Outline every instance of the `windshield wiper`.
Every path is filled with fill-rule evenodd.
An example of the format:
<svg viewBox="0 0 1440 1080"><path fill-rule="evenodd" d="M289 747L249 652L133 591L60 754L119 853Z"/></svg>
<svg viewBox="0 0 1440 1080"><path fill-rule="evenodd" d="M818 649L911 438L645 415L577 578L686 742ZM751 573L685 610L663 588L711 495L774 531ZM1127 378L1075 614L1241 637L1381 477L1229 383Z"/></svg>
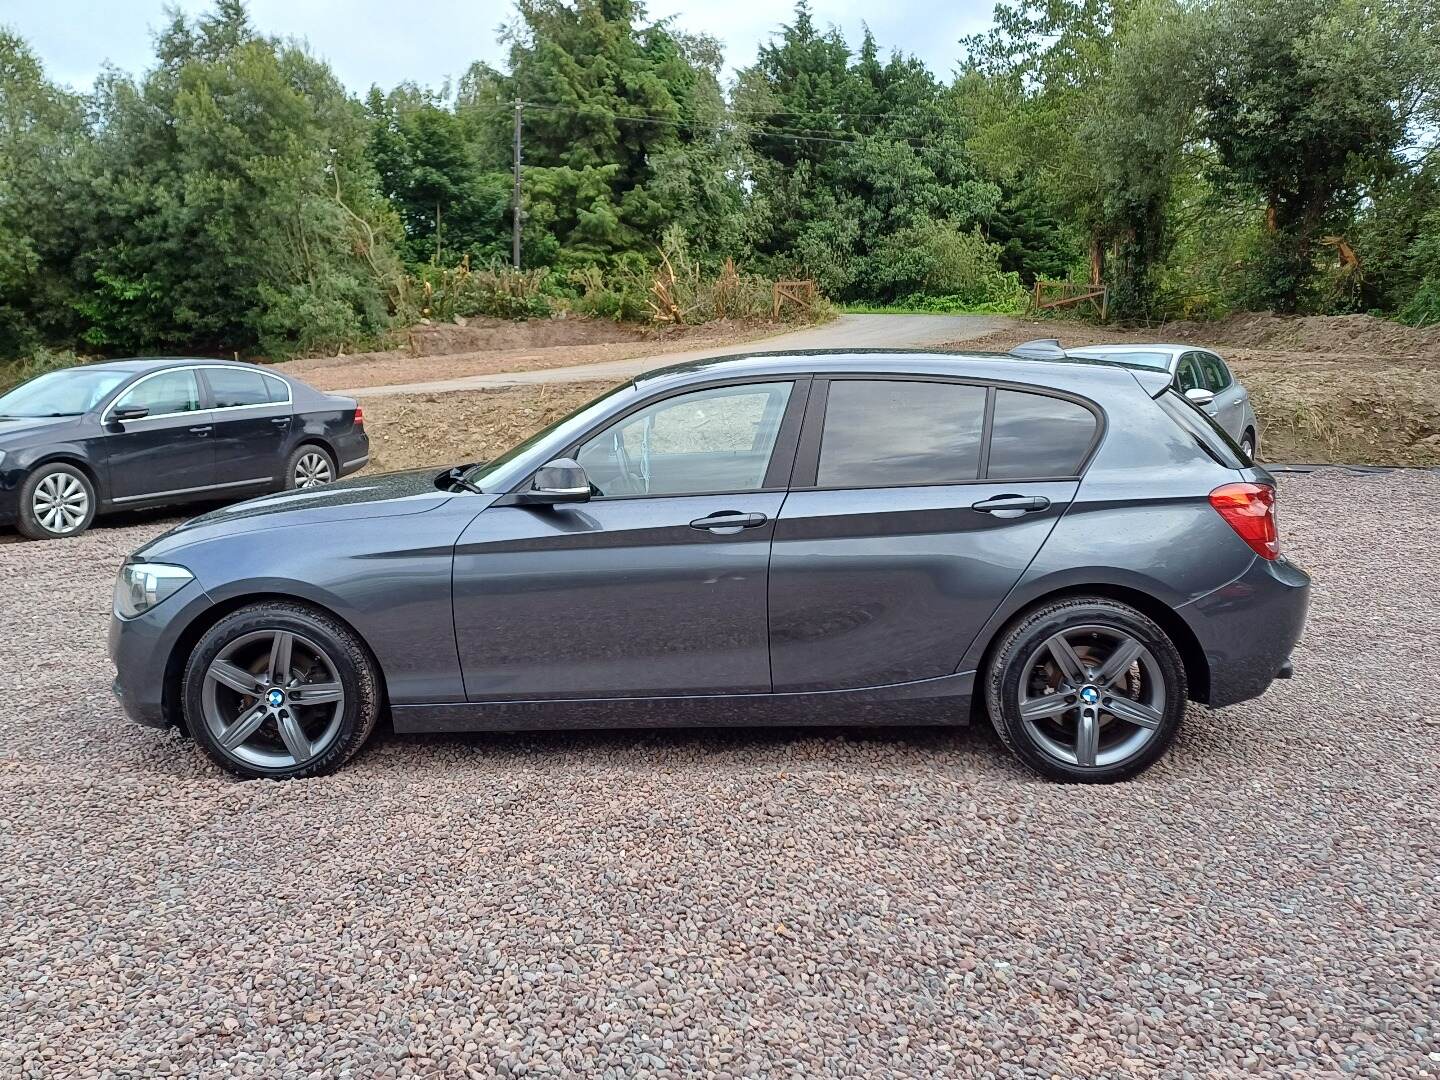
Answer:
<svg viewBox="0 0 1440 1080"><path fill-rule="evenodd" d="M459 465L447 471L444 475L446 479L452 486L452 490L457 489L464 490L472 493L483 494L482 489L475 485L467 479L465 475L474 465Z"/></svg>

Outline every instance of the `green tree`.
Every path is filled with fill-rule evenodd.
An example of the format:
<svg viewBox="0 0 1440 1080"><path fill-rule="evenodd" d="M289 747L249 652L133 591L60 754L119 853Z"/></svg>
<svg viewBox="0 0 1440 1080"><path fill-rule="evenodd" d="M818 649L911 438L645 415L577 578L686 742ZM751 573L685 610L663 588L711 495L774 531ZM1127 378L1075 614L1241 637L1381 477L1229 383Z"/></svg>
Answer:
<svg viewBox="0 0 1440 1080"><path fill-rule="evenodd" d="M1253 255L1247 302L1285 312L1300 309L1311 296L1316 273L1316 246L1324 234L1347 223L1367 189L1396 173L1396 150L1405 134L1418 81L1426 77L1421 58L1424 39L1417 35L1419 10L1400 0L1390 4L1363 0L1275 0L1259 6L1243 0L1211 0L1204 12L1211 29L1206 53L1205 134L1217 151L1220 182L1264 203L1264 231Z"/></svg>
<svg viewBox="0 0 1440 1080"><path fill-rule="evenodd" d="M91 158L91 143L82 100L48 82L39 63L21 38L0 28L0 358L16 357L45 341L66 341L75 331L73 263L85 244L90 202L84 189Z"/></svg>
<svg viewBox="0 0 1440 1080"><path fill-rule="evenodd" d="M264 348L271 352L340 347L371 336L386 326L399 277L391 242L398 230L394 215L378 198L366 151L367 127L363 111L322 63L298 48L256 34L239 0L221 0L214 13L190 22L177 13L157 39L157 64L140 80L111 73L97 86L98 136L94 191L96 242L81 263L92 288L80 304L90 344L108 350Z"/></svg>

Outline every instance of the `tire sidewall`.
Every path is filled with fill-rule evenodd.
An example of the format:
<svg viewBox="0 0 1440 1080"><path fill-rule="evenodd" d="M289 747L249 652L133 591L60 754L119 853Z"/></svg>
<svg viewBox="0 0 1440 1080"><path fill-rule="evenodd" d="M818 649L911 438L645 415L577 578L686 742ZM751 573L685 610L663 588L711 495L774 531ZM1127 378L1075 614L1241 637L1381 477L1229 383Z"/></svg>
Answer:
<svg viewBox="0 0 1440 1080"><path fill-rule="evenodd" d="M346 627L322 613L297 604L277 603L248 606L223 618L201 637L187 662L182 687L184 718L193 738L217 764L236 775L248 778L289 779L324 775L338 769L361 748L373 730L379 713L380 695L374 664L361 641ZM205 720L202 700L205 674L210 664L228 642L249 632L284 629L309 639L327 653L336 670L346 695L339 733L327 751L301 765L275 769L258 767L232 758L218 743Z"/></svg>
<svg viewBox="0 0 1440 1080"><path fill-rule="evenodd" d="M98 507L95 484L82 470L66 462L49 462L33 470L20 487L17 520L17 531L27 538L37 540L65 540L81 535L87 531L94 522ZM40 484L46 477L61 473L73 476L82 484L87 496L88 508L86 517L76 529L62 533L53 532L42 524L33 514L34 495Z"/></svg>
<svg viewBox="0 0 1440 1080"><path fill-rule="evenodd" d="M991 721L1004 742L1025 764L1045 776L1066 782L1107 783L1128 779L1144 771L1165 754L1179 729L1188 696L1184 663L1173 642L1155 622L1129 605L1101 598L1077 598L1049 604L1016 620L1003 634L990 665L986 687L987 708ZM1133 757L1110 766L1086 768L1059 761L1045 753L1032 739L1019 715L1018 695L1027 660L1043 641L1065 629L1082 625L1107 626L1130 635L1149 649L1166 681L1165 713L1154 737Z"/></svg>
<svg viewBox="0 0 1440 1080"><path fill-rule="evenodd" d="M286 490L297 490L299 487L296 476L296 470L301 459L311 453L317 453L325 457L329 463L331 471L331 479L328 483L333 483L339 479L338 465L333 455L323 447L313 443L304 443L293 450L287 459L285 470L284 484Z"/></svg>

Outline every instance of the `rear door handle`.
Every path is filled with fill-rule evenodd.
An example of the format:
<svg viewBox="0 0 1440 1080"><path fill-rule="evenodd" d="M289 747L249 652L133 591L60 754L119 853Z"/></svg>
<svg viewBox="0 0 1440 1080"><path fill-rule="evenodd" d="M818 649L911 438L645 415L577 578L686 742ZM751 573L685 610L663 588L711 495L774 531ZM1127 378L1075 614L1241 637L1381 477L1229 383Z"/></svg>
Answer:
<svg viewBox="0 0 1440 1080"><path fill-rule="evenodd" d="M994 517L1008 519L1017 518L1026 513L1042 511L1050 507L1050 499L1037 496L1031 497L1009 494L1005 494L974 503L971 508L976 511L990 514Z"/></svg>
<svg viewBox="0 0 1440 1080"><path fill-rule="evenodd" d="M202 435L207 434L213 430L212 425L205 425L201 426L190 427L189 432Z"/></svg>
<svg viewBox="0 0 1440 1080"><path fill-rule="evenodd" d="M764 525L768 519L764 513L721 512L690 521L691 528L722 534L732 534L748 528L754 528Z"/></svg>
<svg viewBox="0 0 1440 1080"><path fill-rule="evenodd" d="M291 422L289 417L277 417L271 419L271 423L277 425L287 425Z"/></svg>

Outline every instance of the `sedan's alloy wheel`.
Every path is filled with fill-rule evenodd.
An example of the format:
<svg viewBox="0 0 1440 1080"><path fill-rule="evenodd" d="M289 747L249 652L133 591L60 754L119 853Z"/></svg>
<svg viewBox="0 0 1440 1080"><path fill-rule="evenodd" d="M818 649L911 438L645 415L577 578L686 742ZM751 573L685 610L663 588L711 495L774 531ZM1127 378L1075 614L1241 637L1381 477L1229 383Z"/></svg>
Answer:
<svg viewBox="0 0 1440 1080"><path fill-rule="evenodd" d="M31 507L34 517L46 530L58 535L65 535L77 531L88 518L90 504L89 495L80 480L68 472L55 472L41 479L32 496Z"/></svg>
<svg viewBox="0 0 1440 1080"><path fill-rule="evenodd" d="M288 630L257 630L238 637L221 649L206 669L201 697L204 722L222 752L247 765L269 769L302 766L328 750L341 732L346 697L336 664L313 640Z"/></svg>
<svg viewBox="0 0 1440 1080"><path fill-rule="evenodd" d="M327 456L317 451L311 451L302 455L296 463L294 476L295 486L302 489L312 488L328 484L334 479L332 466Z"/></svg>
<svg viewBox="0 0 1440 1080"><path fill-rule="evenodd" d="M1134 757L1155 737L1165 717L1167 684L1156 658L1143 643L1120 629L1096 624L1068 628L1044 640L1026 660L1018 714L1035 745L1052 758L1066 765L1090 768L1118 765Z"/></svg>

